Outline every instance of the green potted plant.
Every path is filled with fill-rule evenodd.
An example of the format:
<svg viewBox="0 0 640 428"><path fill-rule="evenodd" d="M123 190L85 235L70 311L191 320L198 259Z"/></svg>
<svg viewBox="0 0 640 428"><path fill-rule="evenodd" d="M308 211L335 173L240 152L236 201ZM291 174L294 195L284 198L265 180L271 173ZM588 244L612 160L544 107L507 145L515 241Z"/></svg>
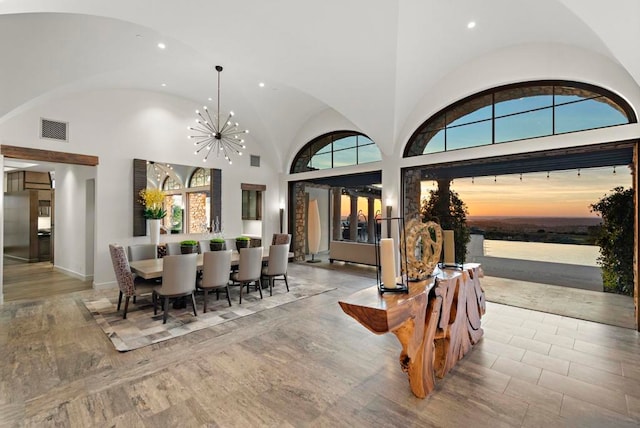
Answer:
<svg viewBox="0 0 640 428"><path fill-rule="evenodd" d="M242 248L248 248L250 245L250 240L251 238L247 236L240 236L236 238L236 247L238 251Z"/></svg>
<svg viewBox="0 0 640 428"><path fill-rule="evenodd" d="M197 253L198 247L198 242L194 240L185 240L180 242L181 250L182 254L184 254Z"/></svg>
<svg viewBox="0 0 640 428"><path fill-rule="evenodd" d="M225 250L226 246L225 243L225 239L220 237L215 237L210 240L210 247L211 251L218 251Z"/></svg>

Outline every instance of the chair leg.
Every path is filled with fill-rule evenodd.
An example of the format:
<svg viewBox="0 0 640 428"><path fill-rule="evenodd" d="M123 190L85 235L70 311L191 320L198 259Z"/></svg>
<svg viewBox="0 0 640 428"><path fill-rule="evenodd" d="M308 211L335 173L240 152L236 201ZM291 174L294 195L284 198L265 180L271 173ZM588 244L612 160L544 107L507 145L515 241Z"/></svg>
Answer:
<svg viewBox="0 0 640 428"><path fill-rule="evenodd" d="M240 288L240 293L239 304L243 303L242 302L242 292L244 285L244 283L241 283Z"/></svg>
<svg viewBox="0 0 640 428"><path fill-rule="evenodd" d="M134 295L133 298L133 302L135 305L136 301L136 295Z"/></svg>
<svg viewBox="0 0 640 428"><path fill-rule="evenodd" d="M164 297L164 307L163 320L163 324L166 324L169 307L169 300L171 300L167 297Z"/></svg>
<svg viewBox="0 0 640 428"><path fill-rule="evenodd" d="M119 296L118 300L117 311L120 311L122 298L123 294L122 291L119 291Z"/></svg>
<svg viewBox="0 0 640 428"><path fill-rule="evenodd" d="M284 277L284 279L287 291L288 293L289 291L288 281L287 279L287 275L285 272Z"/></svg>
<svg viewBox="0 0 640 428"><path fill-rule="evenodd" d="M130 297L131 296L126 296L125 303L123 319L126 319Z"/></svg>
<svg viewBox="0 0 640 428"><path fill-rule="evenodd" d="M203 296L204 302L203 309L203 313L206 313L207 311L207 305L208 289L203 289Z"/></svg>
<svg viewBox="0 0 640 428"><path fill-rule="evenodd" d="M260 294L260 298L263 299L262 286L261 281L259 278L256 282L257 286L258 289Z"/></svg>
<svg viewBox="0 0 640 428"><path fill-rule="evenodd" d="M154 316L157 315L157 303L158 297L156 292L154 291L152 291L152 299L154 310Z"/></svg>
<svg viewBox="0 0 640 428"><path fill-rule="evenodd" d="M269 276L268 278L269 284L269 288L270 296L272 296L272 290L274 281L274 277L273 276Z"/></svg>
<svg viewBox="0 0 640 428"><path fill-rule="evenodd" d="M226 287L226 291L227 299L230 307L231 305L230 292L229 285L227 285Z"/></svg>
<svg viewBox="0 0 640 428"><path fill-rule="evenodd" d="M194 316L197 316L196 305L195 297L195 293L193 292L191 293L191 297L192 303Z"/></svg>

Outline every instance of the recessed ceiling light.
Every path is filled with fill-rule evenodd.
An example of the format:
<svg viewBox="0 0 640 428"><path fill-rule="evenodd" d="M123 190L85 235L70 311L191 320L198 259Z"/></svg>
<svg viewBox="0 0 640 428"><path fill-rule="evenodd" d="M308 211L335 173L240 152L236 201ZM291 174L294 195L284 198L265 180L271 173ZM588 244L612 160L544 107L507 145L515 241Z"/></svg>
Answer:
<svg viewBox="0 0 640 428"><path fill-rule="evenodd" d="M163 43L161 42L157 44L157 47L160 49L165 49L166 47L167 46Z"/></svg>
<svg viewBox="0 0 640 428"><path fill-rule="evenodd" d="M265 87L265 83L263 82L261 82L257 85L259 85L259 87Z"/></svg>
<svg viewBox="0 0 640 428"><path fill-rule="evenodd" d="M475 21L471 21L467 24L467 28L470 29L474 28L476 26L476 22Z"/></svg>
<svg viewBox="0 0 640 428"><path fill-rule="evenodd" d="M212 101L212 97L210 97L209 96L208 101Z"/></svg>
<svg viewBox="0 0 640 428"><path fill-rule="evenodd" d="M166 83L162 83L161 85L162 87L166 87L168 85Z"/></svg>

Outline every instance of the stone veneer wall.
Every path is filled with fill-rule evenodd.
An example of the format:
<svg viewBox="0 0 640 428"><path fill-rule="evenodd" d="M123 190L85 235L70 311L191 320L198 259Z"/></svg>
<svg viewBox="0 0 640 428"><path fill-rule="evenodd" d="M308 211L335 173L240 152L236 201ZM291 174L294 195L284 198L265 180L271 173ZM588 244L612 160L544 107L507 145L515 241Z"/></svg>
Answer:
<svg viewBox="0 0 640 428"><path fill-rule="evenodd" d="M421 170L416 168L417 169L407 169L403 171L404 205L404 217L407 221L420 216L421 176Z"/></svg>
<svg viewBox="0 0 640 428"><path fill-rule="evenodd" d="M189 203L189 208L188 212L189 218L189 228L188 233L204 233L208 232L208 223L206 210L207 204L207 197L206 193L200 192L195 193L188 193Z"/></svg>

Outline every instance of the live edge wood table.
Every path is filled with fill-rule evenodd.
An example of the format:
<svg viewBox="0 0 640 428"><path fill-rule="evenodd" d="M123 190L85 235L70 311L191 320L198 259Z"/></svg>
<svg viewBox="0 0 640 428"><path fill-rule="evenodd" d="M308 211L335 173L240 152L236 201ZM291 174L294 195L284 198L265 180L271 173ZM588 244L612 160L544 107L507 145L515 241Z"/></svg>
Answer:
<svg viewBox="0 0 640 428"><path fill-rule="evenodd" d="M485 312L485 297L479 279L482 274L480 264L470 263L464 265L462 269L435 270L433 276L423 281L409 283L409 293L391 293L379 294L377 287L372 287L358 292L339 302L342 310L375 334L383 334L389 332L395 334L401 343L400 364L403 371L407 373L411 389L415 396L423 398L429 395L435 386L435 377L443 378L451 369L482 337L481 317Z"/></svg>

